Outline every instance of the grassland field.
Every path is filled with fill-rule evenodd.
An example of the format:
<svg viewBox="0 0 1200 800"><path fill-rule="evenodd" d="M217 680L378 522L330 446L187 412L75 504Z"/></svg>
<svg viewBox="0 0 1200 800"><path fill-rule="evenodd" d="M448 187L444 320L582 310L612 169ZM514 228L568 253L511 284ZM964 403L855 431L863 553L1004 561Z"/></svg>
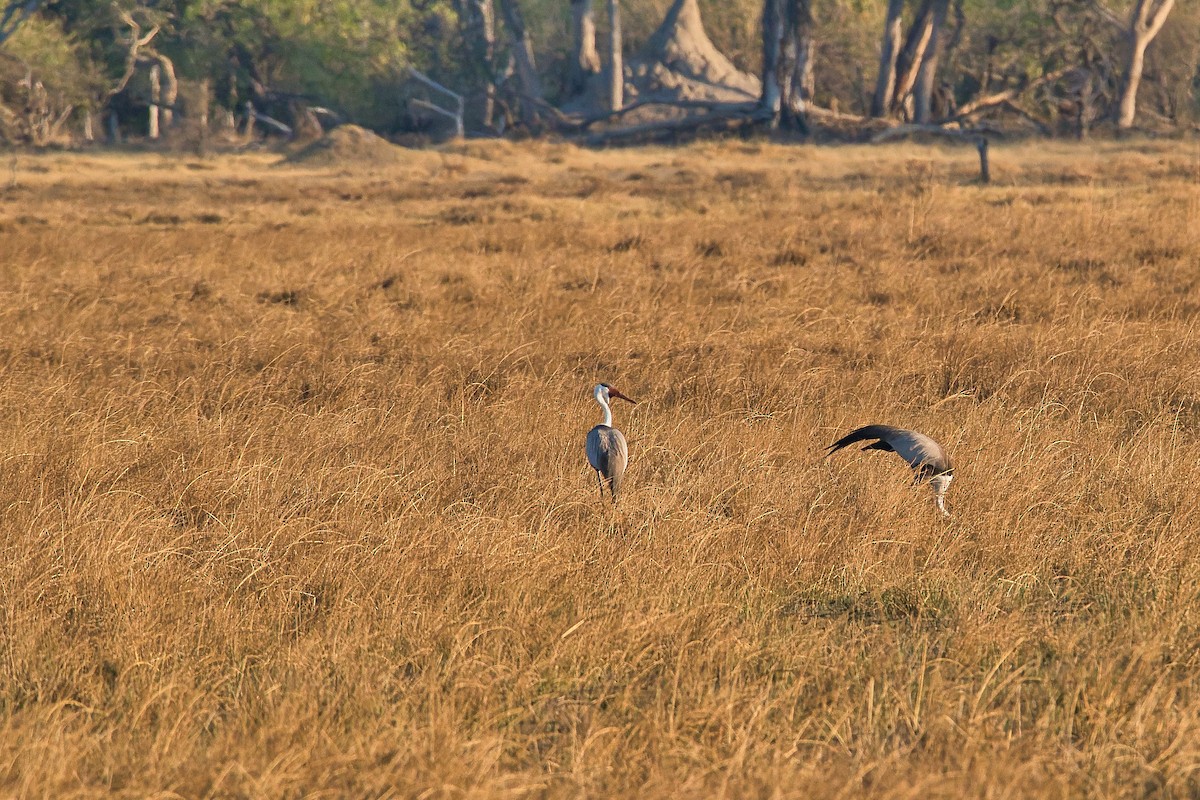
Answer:
<svg viewBox="0 0 1200 800"><path fill-rule="evenodd" d="M1200 796L1200 151L1196 140L995 145L992 185L979 186L970 148L809 146L737 141L597 152L562 144L469 143L412 153L398 165L279 166L279 155L174 156L94 152L4 156L0 183L0 796L28 798L502 798L1179 798ZM852 427L876 421L915 428L939 438L957 460L945 521L896 456L847 450L825 461L821 449ZM632 451L626 493L617 509L599 501L582 440L601 416L590 389L602 379L642 402L614 409Z"/></svg>

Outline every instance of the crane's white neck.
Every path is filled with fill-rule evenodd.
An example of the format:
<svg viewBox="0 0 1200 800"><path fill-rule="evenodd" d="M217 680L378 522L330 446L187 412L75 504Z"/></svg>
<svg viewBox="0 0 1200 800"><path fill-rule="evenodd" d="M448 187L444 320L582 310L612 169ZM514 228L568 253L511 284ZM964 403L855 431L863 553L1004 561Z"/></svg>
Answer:
<svg viewBox="0 0 1200 800"><path fill-rule="evenodd" d="M610 427L612 426L613 420L609 399L606 392L602 386L597 386L594 392L594 396L596 400L600 405L604 413L604 419L603 424Z"/></svg>

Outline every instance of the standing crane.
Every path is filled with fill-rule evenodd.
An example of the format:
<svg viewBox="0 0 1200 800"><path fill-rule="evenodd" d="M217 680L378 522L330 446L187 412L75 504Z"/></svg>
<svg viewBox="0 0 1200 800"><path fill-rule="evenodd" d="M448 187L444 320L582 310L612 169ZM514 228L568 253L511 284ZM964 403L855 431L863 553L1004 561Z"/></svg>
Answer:
<svg viewBox="0 0 1200 800"><path fill-rule="evenodd" d="M620 398L634 405L638 403L606 383L599 383L594 388L594 397L603 410L604 420L589 431L586 440L586 451L589 463L596 473L602 500L606 483L611 494L612 501L615 505L628 460L628 447L624 435L612 425L613 419L611 407L611 398Z"/></svg>
<svg viewBox="0 0 1200 800"><path fill-rule="evenodd" d="M853 443L875 440L861 450L881 450L887 452L895 452L903 458L914 472L914 484L928 480L935 493L937 507L945 517L951 517L944 504L944 497L953 477L953 463L943 447L931 437L915 431L884 425L868 425L857 429L838 440L827 448L827 456Z"/></svg>

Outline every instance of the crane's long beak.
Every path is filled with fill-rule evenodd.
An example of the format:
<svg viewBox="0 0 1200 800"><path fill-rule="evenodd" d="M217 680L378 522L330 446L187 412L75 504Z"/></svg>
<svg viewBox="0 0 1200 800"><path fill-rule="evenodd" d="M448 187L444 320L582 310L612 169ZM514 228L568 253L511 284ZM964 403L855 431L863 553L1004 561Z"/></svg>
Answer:
<svg viewBox="0 0 1200 800"><path fill-rule="evenodd" d="M609 393L610 397L622 399L637 406L638 402L626 396L610 386L609 389Z"/></svg>

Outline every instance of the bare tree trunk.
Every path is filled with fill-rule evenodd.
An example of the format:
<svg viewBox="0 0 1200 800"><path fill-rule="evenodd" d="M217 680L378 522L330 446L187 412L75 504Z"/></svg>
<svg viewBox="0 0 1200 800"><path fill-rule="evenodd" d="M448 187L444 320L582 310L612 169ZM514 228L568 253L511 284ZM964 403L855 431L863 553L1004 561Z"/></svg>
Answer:
<svg viewBox="0 0 1200 800"><path fill-rule="evenodd" d="M1136 113L1136 98L1144 67L1145 51L1161 29L1176 0L1138 0L1131 15L1128 33L1130 44L1130 54L1125 75L1122 81L1117 121L1118 129L1127 129L1132 127Z"/></svg>
<svg viewBox="0 0 1200 800"><path fill-rule="evenodd" d="M942 32L948 6L948 0L934 0L930 37L921 62L914 91L915 111L915 123L928 125L931 115L932 98L936 83L938 62L940 56Z"/></svg>
<svg viewBox="0 0 1200 800"><path fill-rule="evenodd" d="M765 0L763 14L763 90L759 104L771 114L772 126L796 130L807 130L806 111L812 95L813 85L812 51L813 25L809 0Z"/></svg>
<svg viewBox="0 0 1200 800"><path fill-rule="evenodd" d="M790 0L789 9L796 48L796 59L793 82L794 91L791 109L797 116L802 118L807 106L812 100L815 89L814 58L814 22L811 9L811 0Z"/></svg>
<svg viewBox="0 0 1200 800"><path fill-rule="evenodd" d="M159 136L159 111L161 99L161 83L160 76L161 70L158 63L154 63L151 67L149 76L151 91L151 102L149 106L148 137L152 140L157 140Z"/></svg>
<svg viewBox="0 0 1200 800"><path fill-rule="evenodd" d="M510 37L518 85L521 96L520 101L523 121L528 125L536 124L539 118L538 107L543 101L543 90L537 73L532 43L518 5L518 0L498 0Z"/></svg>
<svg viewBox="0 0 1200 800"><path fill-rule="evenodd" d="M1079 91L1079 97L1077 107L1077 138L1081 140L1088 138L1090 131L1090 125L1095 116L1093 99L1094 91L1094 76L1091 70L1087 69L1083 83Z"/></svg>
<svg viewBox="0 0 1200 800"><path fill-rule="evenodd" d="M601 64L596 44L596 32L592 0L571 0L573 43L574 50L568 78L567 94L572 97L583 93L591 79L600 72Z"/></svg>
<svg viewBox="0 0 1200 800"><path fill-rule="evenodd" d="M609 60L610 64L610 111L618 111L624 106L624 72L622 46L622 32L618 0L608 0L607 7L610 24Z"/></svg>
<svg viewBox="0 0 1200 800"><path fill-rule="evenodd" d="M779 0L764 0L762 6L762 95L758 100L758 104L769 111L772 125L779 125L779 112L784 94L779 78L779 64L784 54L784 7Z"/></svg>
<svg viewBox="0 0 1200 800"><path fill-rule="evenodd" d="M898 111L905 103L912 91L932 33L933 16L932 7L934 0L924 0L906 36L904 45L897 57L897 78L892 100L892 111Z"/></svg>
<svg viewBox="0 0 1200 800"><path fill-rule="evenodd" d="M889 0L886 15L876 85L871 108L871 115L876 118L886 115L891 106L896 86L896 74L897 60L902 43L903 32L902 23L902 13L904 0Z"/></svg>
<svg viewBox="0 0 1200 800"><path fill-rule="evenodd" d="M494 118L496 97L495 41L495 15L492 0L465 0L461 4L457 4L462 22L463 36L471 52L470 70L483 82L482 106L480 110L481 123L485 127L490 127Z"/></svg>
<svg viewBox="0 0 1200 800"><path fill-rule="evenodd" d="M170 129L173 124L173 115L178 95L178 82L173 63L169 58L159 53L154 54L161 68L163 78L162 97L163 107L161 113L163 129Z"/></svg>
<svg viewBox="0 0 1200 800"><path fill-rule="evenodd" d="M140 53L141 48L148 46L160 30L160 25L154 25L150 31L144 35L141 32L141 26L129 12L118 9L118 14L122 20L130 29L125 42L127 49L123 74L118 81L105 92L104 101L106 103L122 91L132 77L141 58Z"/></svg>
<svg viewBox="0 0 1200 800"><path fill-rule="evenodd" d="M207 157L208 151L210 130L209 117L211 96L210 80L206 77L201 82L199 96L198 122L199 128L196 143L196 154L200 157Z"/></svg>
<svg viewBox="0 0 1200 800"><path fill-rule="evenodd" d="M772 126L778 125L782 102L783 89L779 67L783 59L783 37L782 33L784 24L782 0L764 0L762 24L763 39L762 92L759 105L771 115Z"/></svg>
<svg viewBox="0 0 1200 800"><path fill-rule="evenodd" d="M243 137L247 145L253 141L255 121L256 114L252 101L245 101L246 119Z"/></svg>

